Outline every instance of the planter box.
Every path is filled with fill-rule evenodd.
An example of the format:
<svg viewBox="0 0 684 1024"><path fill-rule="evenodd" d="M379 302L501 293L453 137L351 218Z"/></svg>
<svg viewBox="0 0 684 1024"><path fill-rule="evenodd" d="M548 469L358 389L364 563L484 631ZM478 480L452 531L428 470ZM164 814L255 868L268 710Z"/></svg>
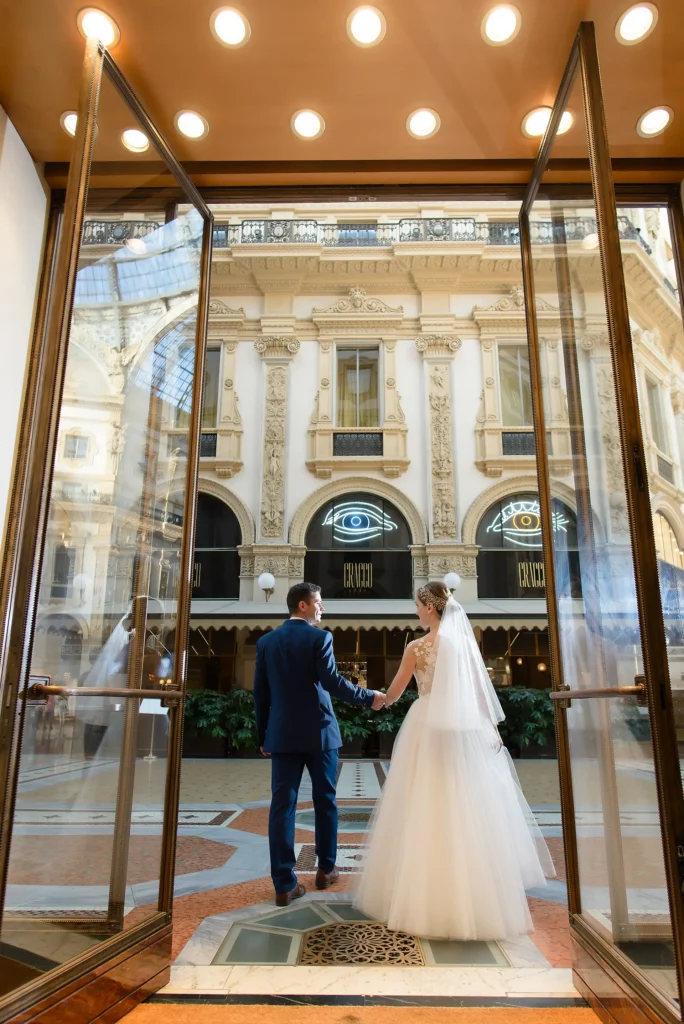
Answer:
<svg viewBox="0 0 684 1024"><path fill-rule="evenodd" d="M556 740L554 735L543 745L532 743L524 747L519 747L511 743L506 745L512 758L527 759L543 758L556 759L557 755Z"/></svg>
<svg viewBox="0 0 684 1024"><path fill-rule="evenodd" d="M227 756L228 752L228 748L227 739L222 737L214 737L198 734L185 733L183 741L183 756L190 758L223 758Z"/></svg>
<svg viewBox="0 0 684 1024"><path fill-rule="evenodd" d="M388 760L392 757L393 747L396 739L397 733L379 733L379 753L378 755L381 760Z"/></svg>

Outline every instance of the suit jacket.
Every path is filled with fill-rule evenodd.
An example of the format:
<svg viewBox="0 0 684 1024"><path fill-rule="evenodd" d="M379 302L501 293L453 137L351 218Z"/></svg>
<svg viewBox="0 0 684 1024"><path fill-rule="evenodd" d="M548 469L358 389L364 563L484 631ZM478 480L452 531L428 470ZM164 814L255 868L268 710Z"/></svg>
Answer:
<svg viewBox="0 0 684 1024"><path fill-rule="evenodd" d="M338 673L333 654L331 633L314 627L302 619L289 619L275 630L262 636L258 642L254 684L256 720L260 746L270 753L304 753L337 749L343 744L332 705L331 695L348 703L370 707L373 702L373 693L348 681Z"/></svg>

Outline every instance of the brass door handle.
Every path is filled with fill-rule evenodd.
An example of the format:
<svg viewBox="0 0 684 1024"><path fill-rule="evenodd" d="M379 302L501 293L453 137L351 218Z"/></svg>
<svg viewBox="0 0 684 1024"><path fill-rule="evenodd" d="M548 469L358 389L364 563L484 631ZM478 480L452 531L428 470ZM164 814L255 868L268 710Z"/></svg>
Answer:
<svg viewBox="0 0 684 1024"><path fill-rule="evenodd" d="M635 679L635 686L626 686L582 689L572 689L569 685L565 684L557 690L550 692L550 699L559 702L560 706L566 708L570 707L571 700L597 698L601 699L618 697L635 696L637 706L648 707L648 695L645 676L639 674Z"/></svg>
<svg viewBox="0 0 684 1024"><path fill-rule="evenodd" d="M157 699L167 703L176 703L182 699L182 691L163 688L157 689L145 689L78 687L68 687L35 683L28 687L25 693L25 699L29 700L44 699L51 696L100 697L112 697L128 699Z"/></svg>

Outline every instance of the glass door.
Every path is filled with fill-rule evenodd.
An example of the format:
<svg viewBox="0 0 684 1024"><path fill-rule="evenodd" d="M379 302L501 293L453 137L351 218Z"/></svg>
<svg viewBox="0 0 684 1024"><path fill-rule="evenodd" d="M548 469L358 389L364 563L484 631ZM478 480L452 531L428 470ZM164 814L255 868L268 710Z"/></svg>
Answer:
<svg viewBox="0 0 684 1024"><path fill-rule="evenodd" d="M186 672L202 387L213 217L105 49L92 39L87 43L66 196L51 222L14 485L13 514L2 584L2 724L0 734L0 777L9 781L0 795L0 1017L29 1019L37 1003L43 1012L57 1001L70 1020L117 1019L168 978L184 686ZM91 166L125 158L138 188L88 191Z"/></svg>
<svg viewBox="0 0 684 1024"><path fill-rule="evenodd" d="M621 241L637 237L630 218L617 215L593 24L583 23L576 38L520 215L522 249L545 556L568 883L576 984L595 1006L602 1006L619 1020L645 1019L648 1007L665 1020L679 1020L682 979L682 866L684 862L684 810L650 500L650 467L644 451L631 332L637 325L628 314ZM549 161L557 157L582 161L592 180L584 198L568 201L549 185ZM579 567L569 562L562 521L553 510L556 499L576 509ZM552 417L559 392L568 415Z"/></svg>

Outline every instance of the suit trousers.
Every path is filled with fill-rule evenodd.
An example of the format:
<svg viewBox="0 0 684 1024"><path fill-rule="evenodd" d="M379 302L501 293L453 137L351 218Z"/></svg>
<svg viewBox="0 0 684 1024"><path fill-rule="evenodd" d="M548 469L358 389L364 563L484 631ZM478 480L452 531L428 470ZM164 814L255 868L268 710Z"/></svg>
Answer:
<svg viewBox="0 0 684 1024"><path fill-rule="evenodd" d="M269 817L269 845L272 877L276 893L287 893L296 886L294 841L295 835L295 816L298 793L304 768L308 769L311 780L315 819L315 845L319 868L329 873L335 865L337 846L337 818L336 789L338 762L338 749L305 753L272 753L272 798Z"/></svg>

